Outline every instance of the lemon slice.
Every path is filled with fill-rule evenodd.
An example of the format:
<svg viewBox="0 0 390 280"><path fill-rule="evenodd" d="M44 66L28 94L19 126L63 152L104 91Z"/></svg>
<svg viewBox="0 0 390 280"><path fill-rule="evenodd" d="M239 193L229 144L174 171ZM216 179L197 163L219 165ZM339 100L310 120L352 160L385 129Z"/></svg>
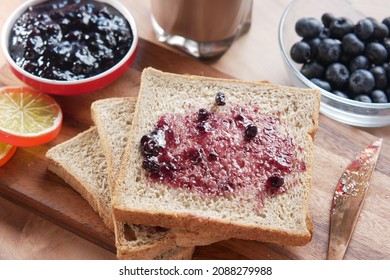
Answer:
<svg viewBox="0 0 390 280"><path fill-rule="evenodd" d="M2 166L12 157L16 150L16 147L9 144L4 143L0 142L0 167Z"/></svg>
<svg viewBox="0 0 390 280"><path fill-rule="evenodd" d="M46 94L31 88L23 87L1 87L0 92L0 141L17 146L32 146L44 144L52 140L57 136L61 129L63 115L60 107L56 101Z"/></svg>

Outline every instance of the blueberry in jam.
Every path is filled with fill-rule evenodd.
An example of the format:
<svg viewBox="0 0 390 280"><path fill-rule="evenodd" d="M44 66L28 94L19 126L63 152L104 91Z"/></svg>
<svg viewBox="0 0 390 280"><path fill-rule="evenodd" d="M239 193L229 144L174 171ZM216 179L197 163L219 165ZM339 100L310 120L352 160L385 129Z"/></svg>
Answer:
<svg viewBox="0 0 390 280"><path fill-rule="evenodd" d="M215 99L215 103L219 106L224 106L226 104L225 95L223 92L218 92L216 95Z"/></svg>
<svg viewBox="0 0 390 280"><path fill-rule="evenodd" d="M130 48L133 41L133 33L127 20L113 7L109 4L91 0L55 0L46 1L30 7L17 19L13 26L8 44L10 55L16 64L31 74L44 78L55 80L77 80L97 75L112 67L122 59Z"/></svg>
<svg viewBox="0 0 390 280"><path fill-rule="evenodd" d="M208 155L208 159L211 161L213 161L217 160L218 156L216 153L212 152L211 151Z"/></svg>
<svg viewBox="0 0 390 280"><path fill-rule="evenodd" d="M282 177L276 176L270 176L267 180L267 185L272 188L280 188L284 183L284 179Z"/></svg>
<svg viewBox="0 0 390 280"><path fill-rule="evenodd" d="M199 110L198 113L197 119L200 121L205 121L209 118L210 114L207 110L202 108L202 109Z"/></svg>
<svg viewBox="0 0 390 280"><path fill-rule="evenodd" d="M146 169L153 173L158 173L160 170L160 166L155 157L146 157L148 158L144 159L142 166Z"/></svg>
<svg viewBox="0 0 390 280"><path fill-rule="evenodd" d="M278 193L280 192L283 185L284 185L284 181L283 177L277 176L278 175L273 175L269 177L266 182L266 190L269 194L273 195Z"/></svg>
<svg viewBox="0 0 390 280"><path fill-rule="evenodd" d="M250 124L246 127L245 132L245 138L249 140L253 139L257 134L258 130L256 126L252 124Z"/></svg>
<svg viewBox="0 0 390 280"><path fill-rule="evenodd" d="M196 149L192 148L187 151L187 155L186 157L194 164L200 163L202 160L202 150L200 149Z"/></svg>
<svg viewBox="0 0 390 280"><path fill-rule="evenodd" d="M205 133L211 130L211 129L210 125L206 122L201 122L197 124L196 125L197 130L201 133Z"/></svg>

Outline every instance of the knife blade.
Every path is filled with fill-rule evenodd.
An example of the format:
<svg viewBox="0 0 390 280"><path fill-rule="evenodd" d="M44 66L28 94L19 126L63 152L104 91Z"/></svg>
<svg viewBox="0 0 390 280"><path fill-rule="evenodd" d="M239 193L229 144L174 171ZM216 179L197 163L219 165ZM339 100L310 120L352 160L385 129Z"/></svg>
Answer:
<svg viewBox="0 0 390 280"><path fill-rule="evenodd" d="M330 212L330 222L327 260L340 260L344 258L345 253L350 241L360 213L363 205L364 199L369 188L372 173L375 168L379 155L382 143L382 139L378 139L361 151L347 167L341 176L335 189Z"/></svg>

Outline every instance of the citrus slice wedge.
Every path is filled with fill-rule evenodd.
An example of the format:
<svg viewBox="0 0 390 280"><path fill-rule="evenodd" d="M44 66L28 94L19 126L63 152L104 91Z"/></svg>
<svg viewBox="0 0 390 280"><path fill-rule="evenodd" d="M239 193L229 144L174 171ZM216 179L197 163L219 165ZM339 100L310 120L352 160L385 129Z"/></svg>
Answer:
<svg viewBox="0 0 390 280"><path fill-rule="evenodd" d="M0 142L0 167L2 166L12 157L16 150L17 149L16 146L12 146L12 145Z"/></svg>
<svg viewBox="0 0 390 280"><path fill-rule="evenodd" d="M43 144L52 140L58 135L61 130L63 117L61 108L55 100L46 94L31 88L25 87L2 87L0 90L0 142L2 142L16 146L34 146Z"/></svg>

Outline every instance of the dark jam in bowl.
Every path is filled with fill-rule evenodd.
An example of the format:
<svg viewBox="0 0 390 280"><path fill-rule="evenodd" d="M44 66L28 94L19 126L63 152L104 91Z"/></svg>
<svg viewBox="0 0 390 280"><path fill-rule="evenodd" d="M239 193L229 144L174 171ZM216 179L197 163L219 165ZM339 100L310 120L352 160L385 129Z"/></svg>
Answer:
<svg viewBox="0 0 390 280"><path fill-rule="evenodd" d="M261 202L265 196L273 196L286 192L288 187L284 179L288 175L305 171L307 165L293 152L301 150L295 144L293 138L286 133L278 117L260 115L258 108L249 105L244 107L235 106L224 113L216 113L203 109L188 115L166 114L159 119L154 130L141 138L141 152L144 156L143 167L149 172L151 180L165 183L174 188L185 188L200 194L220 196L235 193L252 188L255 195ZM250 137L247 130L251 130Z"/></svg>
<svg viewBox="0 0 390 280"><path fill-rule="evenodd" d="M10 35L9 44L10 55L17 65L33 75L48 79L69 81L82 79L97 75L111 68L123 58L129 50L133 41L133 34L129 23L118 10L106 3L88 0L84 1L70 0L55 0L43 2L28 8L15 22Z"/></svg>

